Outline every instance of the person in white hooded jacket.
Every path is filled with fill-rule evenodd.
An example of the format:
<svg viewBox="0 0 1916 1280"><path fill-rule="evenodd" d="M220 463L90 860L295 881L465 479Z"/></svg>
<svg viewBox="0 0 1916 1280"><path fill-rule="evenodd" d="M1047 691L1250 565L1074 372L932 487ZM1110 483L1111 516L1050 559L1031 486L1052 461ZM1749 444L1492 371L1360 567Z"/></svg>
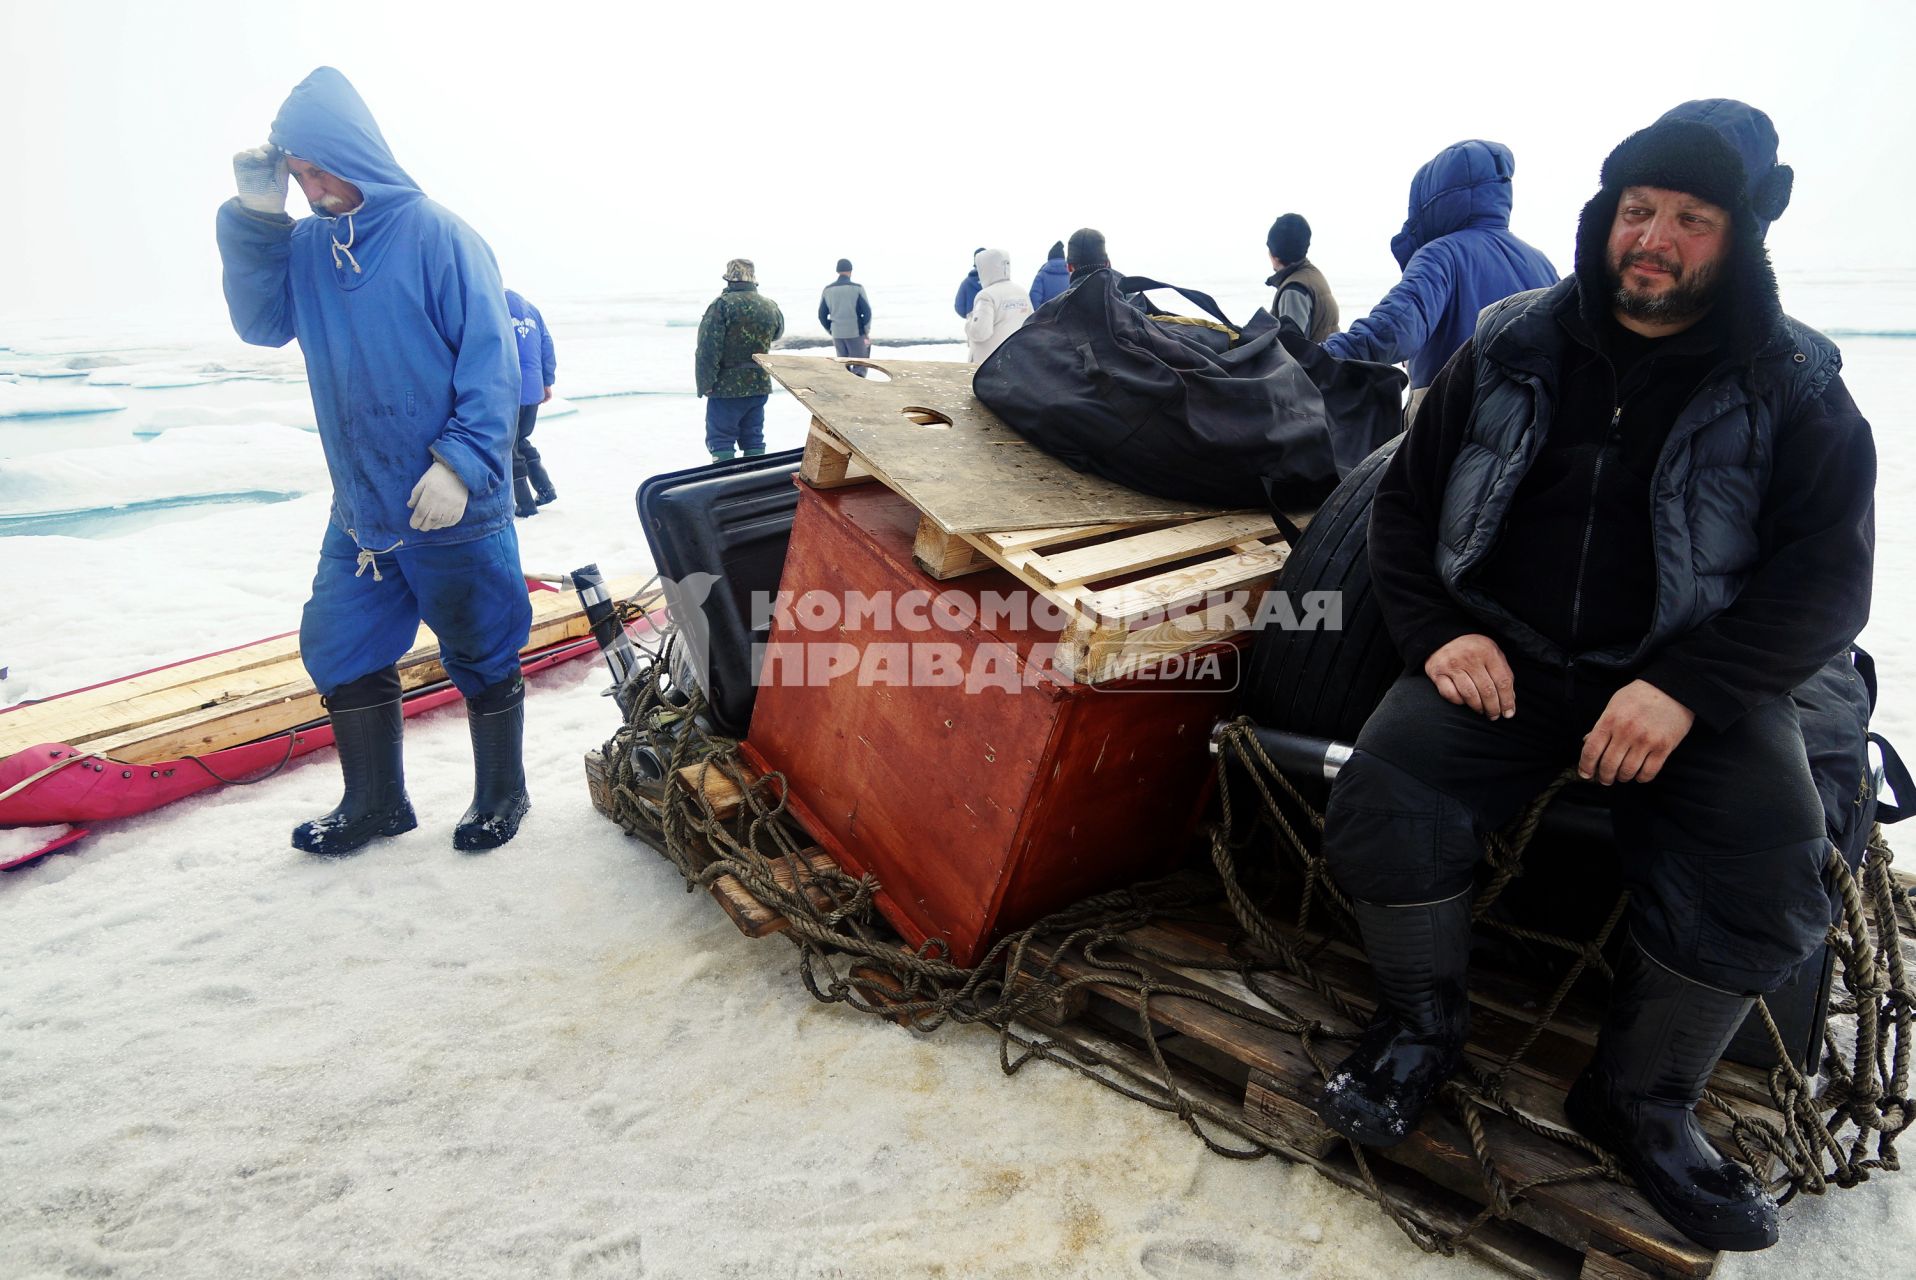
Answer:
<svg viewBox="0 0 1916 1280"><path fill-rule="evenodd" d="M1011 282L1009 254L1002 249L983 249L976 254L974 260L982 287L965 322L965 331L969 346L969 358L974 363L982 362L1033 313L1027 291Z"/></svg>

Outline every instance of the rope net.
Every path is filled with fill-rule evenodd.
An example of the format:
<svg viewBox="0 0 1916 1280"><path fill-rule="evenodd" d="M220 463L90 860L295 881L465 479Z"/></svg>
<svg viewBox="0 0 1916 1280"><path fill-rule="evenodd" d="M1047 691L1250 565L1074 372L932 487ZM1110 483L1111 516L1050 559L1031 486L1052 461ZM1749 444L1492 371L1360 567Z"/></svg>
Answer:
<svg viewBox="0 0 1916 1280"><path fill-rule="evenodd" d="M785 777L745 768L734 742L701 729L702 697L684 669L675 634L654 616L658 636L619 693L627 721L602 748L613 819L670 859L691 892L728 875L784 920L809 994L928 1034L951 1022L995 1029L1002 1069L1012 1075L1036 1060L1056 1063L1181 1120L1213 1153L1238 1160L1285 1154L1269 1137L1184 1084L1153 1030L1152 1001L1170 996L1211 1006L1243 1021L1297 1036L1321 1078L1327 1077L1355 1032L1335 1030L1272 987L1274 976L1303 985L1358 1028L1366 1019L1314 964L1334 941L1355 941L1355 919L1318 853L1323 817L1267 757L1244 721L1225 732L1217 779L1218 819L1207 828L1211 865L1088 898L998 942L970 969L953 964L938 939L909 950L875 912L876 880L806 859L814 844L787 809ZM1828 936L1838 975L1820 1073L1812 1079L1797 1069L1766 1006L1757 1002L1779 1063L1768 1074L1771 1113L1712 1091L1705 1098L1728 1118L1730 1140L1753 1168L1775 1170L1771 1188L1783 1199L1861 1184L1875 1171L1899 1169L1895 1141L1916 1116L1908 1093L1915 1008L1901 938L1916 922L1891 873L1892 854L1878 826L1856 875L1831 848L1830 873L1843 907ZM1435 1226L1378 1178L1361 1146L1349 1144L1356 1168L1383 1211L1421 1248L1448 1255L1489 1220L1507 1218L1527 1193L1542 1185L1589 1178L1628 1181L1612 1156L1578 1133L1543 1122L1510 1101L1505 1081L1553 1022L1586 970L1611 975L1601 951L1625 913L1620 897L1592 936L1581 940L1511 924L1492 910L1523 870L1523 856L1567 774L1541 793L1512 827L1487 840L1486 873L1473 910L1479 928L1560 953L1566 965L1513 1048L1486 1066L1469 1064L1446 1087L1438 1102L1464 1127L1478 1168L1482 1211L1462 1228ZM1149 1070L1043 1029L1074 991L1126 992ZM1504 1177L1485 1118L1493 1112L1588 1157L1587 1164L1518 1182ZM1222 919L1236 924L1229 955L1207 964L1156 952L1124 936L1150 923ZM1257 1010L1203 985L1168 979L1152 961L1232 972L1269 1007ZM703 785L716 773L743 797L736 811L721 819ZM699 786L678 786L674 777L689 767Z"/></svg>

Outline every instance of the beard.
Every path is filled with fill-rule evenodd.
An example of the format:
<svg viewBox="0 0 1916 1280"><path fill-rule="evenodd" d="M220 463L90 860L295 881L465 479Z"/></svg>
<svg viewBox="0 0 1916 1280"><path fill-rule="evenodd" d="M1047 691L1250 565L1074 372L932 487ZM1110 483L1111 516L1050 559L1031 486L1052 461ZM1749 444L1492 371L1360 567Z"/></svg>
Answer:
<svg viewBox="0 0 1916 1280"><path fill-rule="evenodd" d="M1717 263L1706 264L1685 272L1680 263L1641 251L1630 251L1612 264L1609 271L1613 303L1618 311L1634 319L1657 324L1694 320L1702 316L1715 301L1718 281ZM1639 261L1670 272L1671 288L1659 294L1631 289L1623 280L1623 272Z"/></svg>

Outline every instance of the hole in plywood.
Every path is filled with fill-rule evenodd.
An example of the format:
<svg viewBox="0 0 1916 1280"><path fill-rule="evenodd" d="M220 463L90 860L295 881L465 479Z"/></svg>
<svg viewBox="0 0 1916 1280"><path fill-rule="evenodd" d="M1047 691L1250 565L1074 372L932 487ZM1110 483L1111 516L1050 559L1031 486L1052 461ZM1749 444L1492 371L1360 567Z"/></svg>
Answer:
<svg viewBox="0 0 1916 1280"><path fill-rule="evenodd" d="M949 429L954 425L951 417L938 410L917 406L905 406L901 411L906 418L918 426L933 429Z"/></svg>
<svg viewBox="0 0 1916 1280"><path fill-rule="evenodd" d="M864 370L863 374L868 380L880 382L889 382L893 380L891 373L881 365L868 359L848 356L837 361L847 372L856 374L857 370Z"/></svg>

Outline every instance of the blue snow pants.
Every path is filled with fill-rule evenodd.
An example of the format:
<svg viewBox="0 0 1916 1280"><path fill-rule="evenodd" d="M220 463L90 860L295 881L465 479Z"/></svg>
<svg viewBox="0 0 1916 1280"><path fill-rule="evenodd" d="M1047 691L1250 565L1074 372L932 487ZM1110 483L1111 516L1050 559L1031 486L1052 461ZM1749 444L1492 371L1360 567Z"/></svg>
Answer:
<svg viewBox="0 0 1916 1280"><path fill-rule="evenodd" d="M716 454L734 449L764 451L764 413L768 395L729 397L708 397L706 409L706 444L708 452Z"/></svg>
<svg viewBox="0 0 1916 1280"><path fill-rule="evenodd" d="M375 554L361 567L361 549L345 531L329 523L310 597L301 615L300 642L305 669L322 695L329 696L343 684L393 665L413 646L422 619L438 639L448 676L462 694L469 698L518 670L518 652L530 635L531 607L521 570L515 529L509 524L492 534L466 542L397 548Z"/></svg>

